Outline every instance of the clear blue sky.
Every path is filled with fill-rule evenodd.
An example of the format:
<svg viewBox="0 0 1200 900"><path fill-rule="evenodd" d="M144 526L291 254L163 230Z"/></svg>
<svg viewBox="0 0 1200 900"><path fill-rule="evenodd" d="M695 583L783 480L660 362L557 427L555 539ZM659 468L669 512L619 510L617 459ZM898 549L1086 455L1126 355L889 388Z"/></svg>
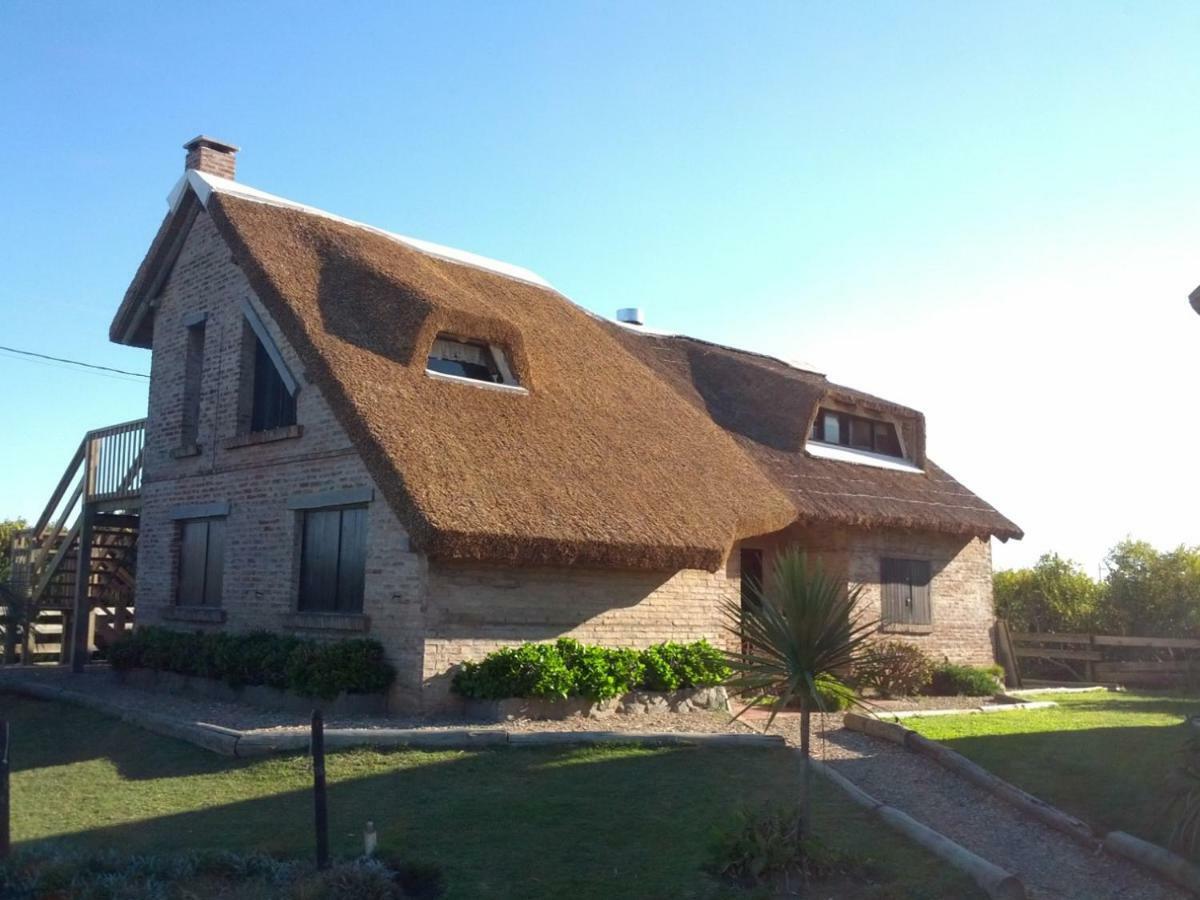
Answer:
<svg viewBox="0 0 1200 900"><path fill-rule="evenodd" d="M148 352L109 345L106 327L164 212L164 197L182 168L182 142L201 131L241 144L240 181L376 225L526 265L592 310L643 305L652 325L811 361L834 378L924 409L929 415L931 456L1027 528L1027 541L997 549L1000 565L1022 563L1054 547L1094 567L1109 544L1132 532L1164 545L1200 541L1196 520L1200 322L1184 301L1200 279L1197 98L1200 94L1200 7L1193 3L827 3L237 4L0 3L0 343L148 372ZM144 415L144 385L0 357L6 439L0 443L0 515L35 516L84 429Z"/></svg>

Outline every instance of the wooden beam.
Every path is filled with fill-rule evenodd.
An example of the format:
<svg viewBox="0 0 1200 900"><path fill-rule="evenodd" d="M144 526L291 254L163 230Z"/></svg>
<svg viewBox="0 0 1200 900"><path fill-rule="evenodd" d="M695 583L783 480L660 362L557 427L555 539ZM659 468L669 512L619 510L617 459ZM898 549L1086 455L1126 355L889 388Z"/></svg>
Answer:
<svg viewBox="0 0 1200 900"><path fill-rule="evenodd" d="M1019 646L1015 649L1016 656L1024 658L1039 658L1101 661L1105 658L1100 651L1095 651L1053 648L1027 648Z"/></svg>
<svg viewBox="0 0 1200 900"><path fill-rule="evenodd" d="M91 505L85 503L80 518L78 562L76 573L72 622L73 628L70 635L63 634L64 647L70 642L72 671L77 674L82 673L88 656L89 628L91 620L89 590L92 573L92 542L94 511Z"/></svg>

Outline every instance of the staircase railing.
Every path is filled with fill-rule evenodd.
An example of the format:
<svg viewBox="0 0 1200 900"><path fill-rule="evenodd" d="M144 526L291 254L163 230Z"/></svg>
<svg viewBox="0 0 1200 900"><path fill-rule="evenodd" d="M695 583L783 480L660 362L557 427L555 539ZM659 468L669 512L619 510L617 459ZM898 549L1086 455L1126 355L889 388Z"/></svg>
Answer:
<svg viewBox="0 0 1200 900"><path fill-rule="evenodd" d="M21 540L21 548L27 559L23 573L23 585L13 585L23 590L36 605L68 556L70 547L78 535L81 512L85 503L131 500L140 496L146 419L141 419L90 431L84 436L39 518Z"/></svg>

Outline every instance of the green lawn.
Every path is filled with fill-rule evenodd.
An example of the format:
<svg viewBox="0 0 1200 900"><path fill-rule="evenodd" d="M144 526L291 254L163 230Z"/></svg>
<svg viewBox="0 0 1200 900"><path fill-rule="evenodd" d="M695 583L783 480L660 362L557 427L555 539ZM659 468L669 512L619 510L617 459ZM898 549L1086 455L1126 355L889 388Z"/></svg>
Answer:
<svg viewBox="0 0 1200 900"><path fill-rule="evenodd" d="M746 897L704 875L714 836L740 806L799 796L796 757L782 749L596 748L502 749L466 752L346 751L329 756L331 839L335 855L359 853L363 824L372 818L379 832L381 849L411 862L435 863L444 869L450 898ZM19 845L51 839L79 848L119 847L132 853L211 847L303 857L311 852L310 766L303 755L248 761L223 758L178 741L156 736L77 707L0 695L0 714L13 724L13 838ZM859 879L813 889L813 898L978 897L970 883L860 813L834 789L817 778L814 829L832 847L867 859Z"/></svg>
<svg viewBox="0 0 1200 900"><path fill-rule="evenodd" d="M1182 723L1187 715L1200 713L1200 700L1165 695L1100 692L1070 695L1048 695L1036 698L1055 700L1059 708L989 714L906 719L903 724L956 750L999 776L1105 830L1121 829L1162 844L1168 837L1171 822L1164 812L1169 795L1164 780L1177 763L1186 732Z"/></svg>

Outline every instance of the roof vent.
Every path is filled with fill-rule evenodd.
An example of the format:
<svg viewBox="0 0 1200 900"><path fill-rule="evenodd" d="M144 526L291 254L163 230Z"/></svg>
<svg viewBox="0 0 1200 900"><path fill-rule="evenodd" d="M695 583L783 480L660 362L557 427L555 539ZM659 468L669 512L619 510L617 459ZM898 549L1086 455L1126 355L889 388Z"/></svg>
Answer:
<svg viewBox="0 0 1200 900"><path fill-rule="evenodd" d="M617 310L617 321L624 324L640 326L644 325L645 321L642 308L623 308Z"/></svg>

